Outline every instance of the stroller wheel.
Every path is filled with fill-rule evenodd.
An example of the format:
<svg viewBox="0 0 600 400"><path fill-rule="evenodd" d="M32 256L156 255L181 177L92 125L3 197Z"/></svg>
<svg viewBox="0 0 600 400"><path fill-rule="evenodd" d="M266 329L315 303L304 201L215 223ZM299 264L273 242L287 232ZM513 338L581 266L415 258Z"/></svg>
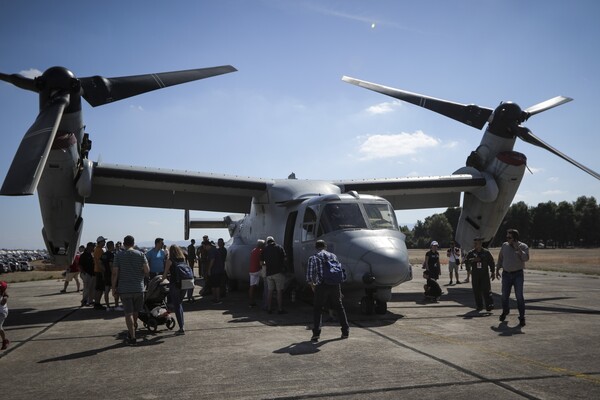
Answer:
<svg viewBox="0 0 600 400"><path fill-rule="evenodd" d="M149 318L146 325L147 325L147 329L151 332L156 332L157 330L158 325L156 319L152 318Z"/></svg>
<svg viewBox="0 0 600 400"><path fill-rule="evenodd" d="M170 330L174 329L175 323L174 319L170 318L166 320L166 327Z"/></svg>

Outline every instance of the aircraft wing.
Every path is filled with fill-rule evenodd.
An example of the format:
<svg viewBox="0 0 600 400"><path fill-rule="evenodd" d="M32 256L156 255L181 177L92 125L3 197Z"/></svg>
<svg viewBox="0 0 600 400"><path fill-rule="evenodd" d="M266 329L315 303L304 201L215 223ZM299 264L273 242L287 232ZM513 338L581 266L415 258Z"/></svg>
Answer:
<svg viewBox="0 0 600 400"><path fill-rule="evenodd" d="M464 191L472 191L486 186L486 180L483 176L468 174L458 174L449 176L415 177L338 181L333 182L341 188L342 192L353 191L364 194L369 194L383 197L391 203L395 210L426 208L451 207L460 205L460 194Z"/></svg>
<svg viewBox="0 0 600 400"><path fill-rule="evenodd" d="M271 180L226 175L129 166L110 164L102 164L94 163L91 196L86 198L86 203L98 204L132 206L225 212L248 213L252 202L252 198L264 195Z"/></svg>

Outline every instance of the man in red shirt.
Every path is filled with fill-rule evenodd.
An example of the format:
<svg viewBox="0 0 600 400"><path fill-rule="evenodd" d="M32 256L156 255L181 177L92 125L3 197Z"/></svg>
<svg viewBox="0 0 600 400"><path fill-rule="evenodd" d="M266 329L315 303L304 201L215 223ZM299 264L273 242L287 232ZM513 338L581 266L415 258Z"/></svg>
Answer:
<svg viewBox="0 0 600 400"><path fill-rule="evenodd" d="M255 307L256 303L254 299L254 292L260 281L261 272L262 266L261 257L265 242L264 240L258 240L255 248L251 251L250 255L249 278L250 280L249 285L249 303L250 307Z"/></svg>

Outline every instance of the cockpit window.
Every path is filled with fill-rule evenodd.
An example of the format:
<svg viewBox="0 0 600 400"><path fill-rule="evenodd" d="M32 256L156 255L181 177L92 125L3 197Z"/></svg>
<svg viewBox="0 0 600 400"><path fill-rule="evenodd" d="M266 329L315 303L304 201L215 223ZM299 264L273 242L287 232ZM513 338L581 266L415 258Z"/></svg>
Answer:
<svg viewBox="0 0 600 400"><path fill-rule="evenodd" d="M368 227L358 204L354 203L334 203L325 205L321 216L319 229L323 229L324 233L340 230L349 229L364 229Z"/></svg>
<svg viewBox="0 0 600 400"><path fill-rule="evenodd" d="M380 203L374 204L364 204L365 211L367 215L371 229L392 229L396 230L398 229L394 213L388 204Z"/></svg>
<svg viewBox="0 0 600 400"><path fill-rule="evenodd" d="M302 236L303 234L302 240L304 241L315 240L316 228L317 216L314 210L308 207L305 212L303 221L302 230Z"/></svg>

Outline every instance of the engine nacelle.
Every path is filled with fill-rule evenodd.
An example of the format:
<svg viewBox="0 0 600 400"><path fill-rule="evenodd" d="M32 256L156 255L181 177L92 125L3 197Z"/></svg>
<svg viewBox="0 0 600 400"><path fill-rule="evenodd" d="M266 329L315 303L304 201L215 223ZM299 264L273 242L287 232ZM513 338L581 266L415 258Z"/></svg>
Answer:
<svg viewBox="0 0 600 400"><path fill-rule="evenodd" d="M512 151L499 152L482 174L489 182L491 189L464 193L463 205L456 233L456 240L463 246L471 246L474 237L482 237L488 242L494 237L508 210L523 177L526 166L526 156L520 153ZM457 171L456 173L465 173L469 166ZM497 196L490 196L496 191Z"/></svg>
<svg viewBox="0 0 600 400"><path fill-rule="evenodd" d="M56 265L66 266L71 264L78 246L83 226L83 221L81 217L83 205L83 199L78 192L74 182L78 172L78 161L79 157L76 134L71 131L59 130L46 164L44 171L37 188L44 229L43 227L42 233L48 252Z"/></svg>

